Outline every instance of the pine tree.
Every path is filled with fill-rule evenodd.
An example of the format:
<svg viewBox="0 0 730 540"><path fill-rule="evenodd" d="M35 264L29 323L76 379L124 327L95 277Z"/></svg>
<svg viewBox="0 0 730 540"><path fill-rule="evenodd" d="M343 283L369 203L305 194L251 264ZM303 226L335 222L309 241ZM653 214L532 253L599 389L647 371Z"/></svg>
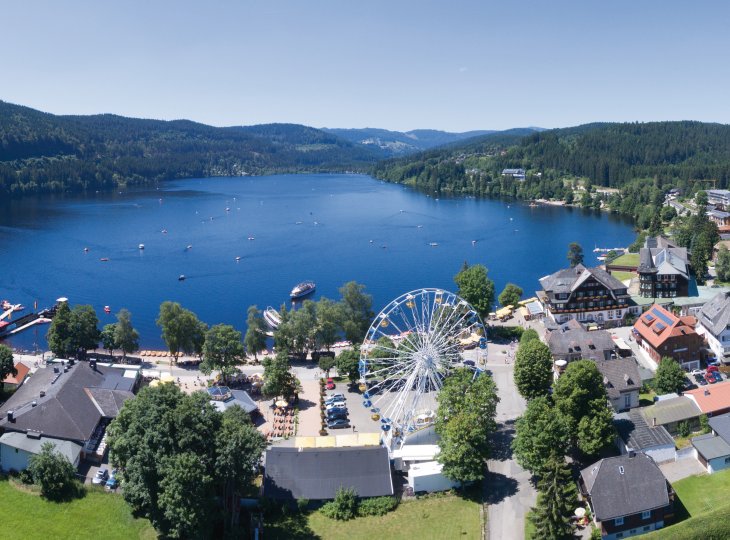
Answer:
<svg viewBox="0 0 730 540"><path fill-rule="evenodd" d="M537 503L530 518L535 526L535 533L533 537L548 540L559 540L573 538L573 533L570 518L577 503L577 489L563 457L553 454L546 464L544 473L538 485L539 493Z"/></svg>

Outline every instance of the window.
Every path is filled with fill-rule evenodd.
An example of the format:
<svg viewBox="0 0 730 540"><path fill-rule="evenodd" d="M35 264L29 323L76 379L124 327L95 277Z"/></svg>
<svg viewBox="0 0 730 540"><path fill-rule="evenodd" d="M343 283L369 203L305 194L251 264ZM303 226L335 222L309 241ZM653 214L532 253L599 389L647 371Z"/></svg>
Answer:
<svg viewBox="0 0 730 540"><path fill-rule="evenodd" d="M616 526L620 526L624 524L624 518L622 517L617 517L619 518L615 518L614 523Z"/></svg>
<svg viewBox="0 0 730 540"><path fill-rule="evenodd" d="M645 520L650 518L651 516L651 511L643 511L641 516L642 520Z"/></svg>
<svg viewBox="0 0 730 540"><path fill-rule="evenodd" d="M625 394L624 397L624 407L626 408L630 408L631 406L631 394Z"/></svg>
<svg viewBox="0 0 730 540"><path fill-rule="evenodd" d="M645 532L650 530L651 528L651 526L649 525L643 527L643 531L645 531Z"/></svg>

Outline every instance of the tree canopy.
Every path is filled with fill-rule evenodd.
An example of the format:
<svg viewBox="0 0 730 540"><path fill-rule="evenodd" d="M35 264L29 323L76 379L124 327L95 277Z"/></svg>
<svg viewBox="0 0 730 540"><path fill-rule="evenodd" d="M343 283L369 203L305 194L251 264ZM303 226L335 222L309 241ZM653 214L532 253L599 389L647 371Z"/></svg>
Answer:
<svg viewBox="0 0 730 540"><path fill-rule="evenodd" d="M131 323L131 315L129 311L125 309L121 309L117 315L117 322L114 329L114 341L116 346L122 350L123 358L128 354L139 350L139 334L133 327Z"/></svg>
<svg viewBox="0 0 730 540"><path fill-rule="evenodd" d="M244 340L245 347L247 352L257 358L257 353L266 349L266 324L261 315L261 312L255 304L248 307L247 316L247 329Z"/></svg>
<svg viewBox="0 0 730 540"><path fill-rule="evenodd" d="M244 485L251 479L266 443L250 424L240 409L222 414L214 409L204 391L186 395L175 385L163 384L155 388L144 387L134 400L128 400L108 428L110 459L119 468L124 484L123 496L135 512L149 518L159 533L172 538L208 537L221 516L216 508L215 497L240 493ZM231 505L226 504L227 513L233 511Z"/></svg>
<svg viewBox="0 0 730 540"><path fill-rule="evenodd" d="M41 447L41 451L37 454L30 456L29 460L28 471L35 484L40 487L41 495L51 500L59 501L67 498L74 494L77 485L74 467L65 456L56 450L53 442L44 442Z"/></svg>
<svg viewBox="0 0 730 540"><path fill-rule="evenodd" d="M488 270L484 265L476 264L462 269L454 276L454 280L458 288L458 294L473 306L482 318L486 318L491 309L494 302L494 282L488 278Z"/></svg>
<svg viewBox="0 0 730 540"><path fill-rule="evenodd" d="M677 361L670 357L663 357L660 362L654 378L653 384L655 389L658 394L664 394L681 392L687 382L686 374Z"/></svg>
<svg viewBox="0 0 730 540"><path fill-rule="evenodd" d="M279 351L274 358L265 358L262 363L264 367L264 384L261 391L268 396L283 396L287 398L292 396L297 392L298 383L296 379L289 369L289 363L287 351Z"/></svg>
<svg viewBox="0 0 730 540"><path fill-rule="evenodd" d="M530 400L548 394L553 381L552 356L549 347L537 339L529 339L525 342L521 341L515 357L514 372L514 379L518 390L525 399Z"/></svg>
<svg viewBox="0 0 730 540"><path fill-rule="evenodd" d="M530 518L535 526L535 538L554 540L569 540L574 538L571 518L577 503L577 490L569 469L562 455L552 454L546 461L544 472L538 484L538 497L537 504Z"/></svg>
<svg viewBox="0 0 730 540"><path fill-rule="evenodd" d="M162 331L162 338L176 361L181 353L193 354L202 352L206 328L194 313L184 308L177 302L166 301L161 304L158 318L156 322Z"/></svg>
<svg viewBox="0 0 730 540"><path fill-rule="evenodd" d="M224 382L228 381L229 377L237 371L237 366L243 361L245 350L241 340L241 333L231 326L224 324L218 324L210 328L206 333L203 350L203 361L200 365L201 372L207 375L218 369Z"/></svg>
<svg viewBox="0 0 730 540"><path fill-rule="evenodd" d="M0 390L2 390L4 384L2 381L9 376L16 376L18 372L15 366L12 349L4 345L0 344Z"/></svg>
<svg viewBox="0 0 730 540"><path fill-rule="evenodd" d="M508 283L498 297L499 303L503 306L517 306L523 293L523 289L516 285L511 283Z"/></svg>
<svg viewBox="0 0 730 540"><path fill-rule="evenodd" d="M474 372L465 368L459 368L446 377L442 388L438 395L438 404L436 430L440 437L439 441L440 451L436 459L443 464L443 473L453 480L465 483L484 479L484 464L490 453L489 438L496 428L495 418L497 404L499 400L494 382L491 377L485 373L475 376Z"/></svg>
<svg viewBox="0 0 730 540"><path fill-rule="evenodd" d="M512 446L517 462L525 469L529 471L535 476L540 477L545 471L547 462L553 453L565 455L568 449L568 427L563 417L557 414L551 400L548 396L540 396L528 402L527 408L521 417L517 419L515 426L516 433Z"/></svg>
<svg viewBox="0 0 730 540"><path fill-rule="evenodd" d="M75 356L80 351L97 348L101 337L101 333L98 328L99 321L93 307L89 305L78 305L70 308L67 302L61 302L53 319L46 336L50 349L56 356L63 357Z"/></svg>
<svg viewBox="0 0 730 540"><path fill-rule="evenodd" d="M578 243L574 242L569 245L567 256L571 267L574 267L578 265L583 263L584 257L583 248Z"/></svg>

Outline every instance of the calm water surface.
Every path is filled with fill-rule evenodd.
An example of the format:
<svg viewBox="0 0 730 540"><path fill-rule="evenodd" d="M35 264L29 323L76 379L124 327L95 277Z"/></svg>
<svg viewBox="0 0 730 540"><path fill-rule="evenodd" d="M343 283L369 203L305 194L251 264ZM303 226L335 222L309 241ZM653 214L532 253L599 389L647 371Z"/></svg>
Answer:
<svg viewBox="0 0 730 540"><path fill-rule="evenodd" d="M350 280L361 282L374 297L375 311L403 292L422 287L454 288L453 277L464 261L486 264L499 292L508 281L521 285L529 296L538 286L537 279L566 265L567 244L579 241L586 251L586 262L595 263L592 248L626 246L635 238L629 223L605 214L545 206L530 209L526 204L474 199L433 199L408 189L358 175L290 175L262 177L195 179L167 183L159 187L119 193L57 198L47 197L0 203L0 253L2 257L0 297L32 307L37 299L39 308L51 305L57 297L67 296L73 304L92 304L97 311L102 325L117 320L102 311L107 304L115 314L122 306L130 310L144 348L163 346L155 322L161 301L173 300L190 309L209 324L230 323L244 332L247 306L278 306L288 301L288 293L297 282L310 278L317 283L316 297L338 298L338 287ZM13 338L11 344L20 347L45 346L45 326Z"/></svg>

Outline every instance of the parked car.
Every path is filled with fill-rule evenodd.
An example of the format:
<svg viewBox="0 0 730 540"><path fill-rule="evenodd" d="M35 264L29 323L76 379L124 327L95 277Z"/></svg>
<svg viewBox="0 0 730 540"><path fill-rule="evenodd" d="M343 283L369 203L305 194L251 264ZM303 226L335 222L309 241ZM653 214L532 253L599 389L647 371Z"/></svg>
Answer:
<svg viewBox="0 0 730 540"><path fill-rule="evenodd" d="M475 367L475 362L471 360L464 360L463 363L464 367L465 366Z"/></svg>
<svg viewBox="0 0 730 540"><path fill-rule="evenodd" d="M336 394L331 394L327 396L325 402L328 403L335 400L345 400L345 398L344 394L340 393L334 393Z"/></svg>
<svg viewBox="0 0 730 540"><path fill-rule="evenodd" d="M694 375L694 379L697 383L698 384L702 386L707 385L707 381L703 375L701 374L696 374L698 375Z"/></svg>
<svg viewBox="0 0 730 540"><path fill-rule="evenodd" d="M348 410L347 407L334 407L326 410L326 415L332 415L340 413L348 414Z"/></svg>
<svg viewBox="0 0 730 540"><path fill-rule="evenodd" d="M336 420L329 421L327 425L329 429L349 428L350 426L349 420L345 419L334 419Z"/></svg>
<svg viewBox="0 0 730 540"><path fill-rule="evenodd" d="M712 384L718 381L717 380L714 373L712 372L707 372L705 376L706 381L711 384Z"/></svg>
<svg viewBox="0 0 730 540"><path fill-rule="evenodd" d="M327 410L334 408L346 408L346 402L344 401L334 401L330 403L326 403L325 406Z"/></svg>
<svg viewBox="0 0 730 540"><path fill-rule="evenodd" d="M332 390L335 389L335 384L332 378L328 378L326 382L326 387L328 390Z"/></svg>
<svg viewBox="0 0 730 540"><path fill-rule="evenodd" d="M115 489L119 486L119 482L114 471L112 471L112 473L109 477L109 478L106 482L105 486L106 488L111 490Z"/></svg>
<svg viewBox="0 0 730 540"><path fill-rule="evenodd" d="M333 422L337 420L348 420L349 422L349 418L347 413L339 413L334 415L329 416L328 415L326 419L327 423Z"/></svg>
<svg viewBox="0 0 730 540"><path fill-rule="evenodd" d="M102 468L98 470L92 480L92 484L99 485L104 484L107 480L109 476L108 470L106 468Z"/></svg>
<svg viewBox="0 0 730 540"><path fill-rule="evenodd" d="M695 369L690 372L690 373L692 376L703 375L704 373L705 372L701 369Z"/></svg>
<svg viewBox="0 0 730 540"><path fill-rule="evenodd" d="M713 364L709 364L706 370L707 373L714 372L718 372L719 370L718 366Z"/></svg>

